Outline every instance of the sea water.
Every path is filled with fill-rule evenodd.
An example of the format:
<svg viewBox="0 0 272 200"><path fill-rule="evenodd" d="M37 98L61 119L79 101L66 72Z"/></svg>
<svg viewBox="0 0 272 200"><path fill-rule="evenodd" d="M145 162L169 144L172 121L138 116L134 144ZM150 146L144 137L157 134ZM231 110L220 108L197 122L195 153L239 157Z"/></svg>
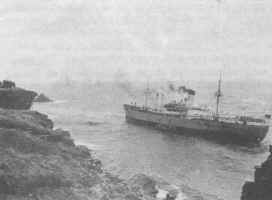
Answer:
<svg viewBox="0 0 272 200"><path fill-rule="evenodd" d="M180 194L180 199L213 199L236 200L240 198L242 187L245 181L253 179L254 167L264 161L267 155L267 147L272 142L271 131L260 146L240 146L232 144L221 144L198 137L172 133L126 123L122 104L136 100L131 97L141 96L140 90L133 91L133 85L130 92L119 84L107 83L96 85L57 85L44 87L43 91L56 101L49 103L36 103L32 108L48 115L55 122L55 127L69 130L76 143L84 145L92 149L95 156L102 160L105 169L124 178L128 178L138 173L142 173L162 179L178 187L184 192ZM251 84L231 83L224 87L224 94L221 105L221 111L237 114L246 114L258 116L271 112L270 100L272 96L269 85L259 83ZM195 83L194 87L197 91L196 101L200 104L213 104L216 85Z"/></svg>

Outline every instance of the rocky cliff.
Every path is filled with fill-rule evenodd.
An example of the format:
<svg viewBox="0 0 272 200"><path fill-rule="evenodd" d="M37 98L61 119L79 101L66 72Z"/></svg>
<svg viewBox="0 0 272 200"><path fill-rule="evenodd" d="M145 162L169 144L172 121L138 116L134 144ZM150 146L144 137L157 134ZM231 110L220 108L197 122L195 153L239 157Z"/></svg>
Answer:
<svg viewBox="0 0 272 200"><path fill-rule="evenodd" d="M261 166L255 166L254 182L246 182L243 187L242 192L241 200L271 200L272 198L272 146L270 146L270 154L265 162L262 163Z"/></svg>
<svg viewBox="0 0 272 200"><path fill-rule="evenodd" d="M37 94L38 93L36 93L32 91L26 90L19 88L0 88L0 108L11 109L29 109L31 106L34 99Z"/></svg>
<svg viewBox="0 0 272 200"><path fill-rule="evenodd" d="M48 102L52 102L52 100L44 94L42 93L38 95L34 100L34 102L43 103Z"/></svg>
<svg viewBox="0 0 272 200"><path fill-rule="evenodd" d="M54 130L52 121L44 115L34 111L28 111L8 110L0 109L0 200L99 200L118 199L127 200L139 200L143 199L150 200L158 198L159 191L155 181L144 175L137 175L128 180L123 180L103 170L101 162L93 157L89 149L83 146L76 146L71 138L69 133L60 129ZM176 192L166 194L159 199L175 199Z"/></svg>

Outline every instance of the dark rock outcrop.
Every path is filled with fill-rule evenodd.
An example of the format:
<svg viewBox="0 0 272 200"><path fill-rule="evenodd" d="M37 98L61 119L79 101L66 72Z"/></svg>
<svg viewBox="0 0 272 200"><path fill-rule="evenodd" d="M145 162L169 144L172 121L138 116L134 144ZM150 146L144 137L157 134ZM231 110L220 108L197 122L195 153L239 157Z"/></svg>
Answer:
<svg viewBox="0 0 272 200"><path fill-rule="evenodd" d="M246 182L243 187L242 189L242 193L241 200L271 200L272 198L272 146L270 146L270 154L265 162L260 165L262 166L259 166L255 167L254 182Z"/></svg>
<svg viewBox="0 0 272 200"><path fill-rule="evenodd" d="M15 82L8 80L2 80L4 81L0 82L0 88L15 88L16 86Z"/></svg>
<svg viewBox="0 0 272 200"><path fill-rule="evenodd" d="M156 182L152 179L144 175L139 175L127 180L123 180L103 170L101 161L93 157L89 149L83 146L76 146L70 136L69 132L60 129L54 130L52 121L45 115L32 111L20 111L0 109L0 199L7 200L100 200L109 200L113 199L118 200L151 200L156 199L157 189Z"/></svg>
<svg viewBox="0 0 272 200"><path fill-rule="evenodd" d="M0 87L0 108L11 109L29 109L32 105L32 103L37 93L32 91L26 90L19 88L6 88Z"/></svg>
<svg viewBox="0 0 272 200"><path fill-rule="evenodd" d="M42 103L51 102L52 102L52 100L44 94L42 93L38 95L34 100L34 102Z"/></svg>

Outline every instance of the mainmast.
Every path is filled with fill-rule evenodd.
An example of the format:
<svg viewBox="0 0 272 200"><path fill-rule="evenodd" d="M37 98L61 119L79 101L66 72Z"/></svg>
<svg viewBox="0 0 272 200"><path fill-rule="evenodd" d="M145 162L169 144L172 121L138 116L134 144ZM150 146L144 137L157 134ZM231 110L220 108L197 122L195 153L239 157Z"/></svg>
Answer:
<svg viewBox="0 0 272 200"><path fill-rule="evenodd" d="M221 36L223 36L223 32L222 13L222 0L217 0L218 8L218 16L219 22L218 33L218 37L219 41L223 41L222 40ZM220 76L218 82L218 88L216 94L216 119L220 118L219 117L219 111L220 97L222 96L221 89L222 75L222 71L220 71ZM220 44L217 51L222 53L222 44L220 43L221 45ZM220 56L222 61L222 54L221 56L219 54L219 58Z"/></svg>
<svg viewBox="0 0 272 200"><path fill-rule="evenodd" d="M220 77L218 83L218 89L216 93L216 118L220 117L219 116L219 111L220 97L222 96L221 89L222 74L220 71Z"/></svg>

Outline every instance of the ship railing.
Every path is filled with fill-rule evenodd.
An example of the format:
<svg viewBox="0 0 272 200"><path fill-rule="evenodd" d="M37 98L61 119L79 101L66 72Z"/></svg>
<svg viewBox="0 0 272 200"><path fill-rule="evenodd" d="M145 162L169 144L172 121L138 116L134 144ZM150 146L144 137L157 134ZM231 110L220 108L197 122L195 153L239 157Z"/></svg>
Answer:
<svg viewBox="0 0 272 200"><path fill-rule="evenodd" d="M180 113L176 112L167 111L163 109L154 108L142 106L139 106L131 105L133 109L134 110L141 111L145 112L146 111L156 114L163 114L168 116L172 116L179 117L180 115Z"/></svg>
<svg viewBox="0 0 272 200"><path fill-rule="evenodd" d="M232 123L243 124L255 125L266 124L267 122L266 120L259 118L250 118L246 120L241 120L244 119L239 116L231 115L227 115L216 117L213 115L208 115L194 114L190 114L186 116L189 119L197 119L212 120L217 119L219 121Z"/></svg>
<svg viewBox="0 0 272 200"><path fill-rule="evenodd" d="M211 115L207 115L193 114L188 114L186 117L186 118L191 119L201 119L212 120L213 118L213 116Z"/></svg>
<svg viewBox="0 0 272 200"><path fill-rule="evenodd" d="M263 124L267 122L268 121L264 118L258 117L242 116L238 116L224 115L225 116L220 116L220 118L222 118L224 120L235 120L239 122L250 124Z"/></svg>

